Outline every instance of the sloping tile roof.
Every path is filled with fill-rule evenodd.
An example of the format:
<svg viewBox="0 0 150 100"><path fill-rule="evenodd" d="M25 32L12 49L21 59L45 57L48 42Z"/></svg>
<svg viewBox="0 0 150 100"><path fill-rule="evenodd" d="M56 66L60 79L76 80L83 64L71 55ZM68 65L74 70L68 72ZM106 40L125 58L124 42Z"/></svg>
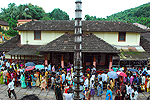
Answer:
<svg viewBox="0 0 150 100"><path fill-rule="evenodd" d="M119 54L121 60L147 60L150 56L145 52L121 52L121 54Z"/></svg>
<svg viewBox="0 0 150 100"><path fill-rule="evenodd" d="M121 51L119 51L111 45L106 42L103 40L99 38L93 34L83 34L82 37L82 52L89 52L93 53L91 52L102 53L118 53ZM63 35L49 43L45 45L38 48L38 51L47 52L51 51L58 52L74 52L74 40L75 34L65 34Z"/></svg>
<svg viewBox="0 0 150 100"><path fill-rule="evenodd" d="M16 36L7 41L0 46L0 51L9 51L20 46L21 45L20 36L21 35L16 35Z"/></svg>
<svg viewBox="0 0 150 100"><path fill-rule="evenodd" d="M21 47L17 48L15 48L7 53L7 54L12 55L34 55L34 56L39 54L39 52L37 50L38 47L40 47L40 45L22 45Z"/></svg>
<svg viewBox="0 0 150 100"><path fill-rule="evenodd" d="M140 35L144 38L148 40L150 43L150 32L146 32L148 33L141 33Z"/></svg>
<svg viewBox="0 0 150 100"><path fill-rule="evenodd" d="M140 38L140 44L149 55L150 55L150 41L142 36Z"/></svg>
<svg viewBox="0 0 150 100"><path fill-rule="evenodd" d="M3 21L0 20L0 25L9 26L9 24L7 22Z"/></svg>
<svg viewBox="0 0 150 100"><path fill-rule="evenodd" d="M85 31L92 31L90 32L94 31L97 32L95 31L108 32L137 32L139 33L144 32L146 31L130 23L121 22L111 21L82 21L82 30ZM56 31L74 31L75 21L65 20L53 20L45 21L41 20L43 21L32 21L15 28L13 29L18 30L35 30Z"/></svg>

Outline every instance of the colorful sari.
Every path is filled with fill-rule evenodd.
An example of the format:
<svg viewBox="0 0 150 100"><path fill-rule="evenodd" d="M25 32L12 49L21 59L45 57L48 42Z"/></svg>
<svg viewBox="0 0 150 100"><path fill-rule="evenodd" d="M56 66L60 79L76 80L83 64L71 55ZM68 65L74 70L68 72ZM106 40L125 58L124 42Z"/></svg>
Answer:
<svg viewBox="0 0 150 100"><path fill-rule="evenodd" d="M4 71L1 71L0 76L1 76L0 79L0 83L3 84L4 84L3 72Z"/></svg>
<svg viewBox="0 0 150 100"><path fill-rule="evenodd" d="M21 75L21 80L20 78L21 82L21 86L22 88L26 88L25 80L25 76L23 75Z"/></svg>

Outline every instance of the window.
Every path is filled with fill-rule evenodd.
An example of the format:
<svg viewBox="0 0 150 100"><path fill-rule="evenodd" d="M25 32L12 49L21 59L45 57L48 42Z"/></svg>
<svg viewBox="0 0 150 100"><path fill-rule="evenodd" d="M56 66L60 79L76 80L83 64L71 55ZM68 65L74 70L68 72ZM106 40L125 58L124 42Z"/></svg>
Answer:
<svg viewBox="0 0 150 100"><path fill-rule="evenodd" d="M34 40L41 40L41 31L34 31Z"/></svg>
<svg viewBox="0 0 150 100"><path fill-rule="evenodd" d="M126 32L119 32L118 41L120 41L125 42L126 36Z"/></svg>

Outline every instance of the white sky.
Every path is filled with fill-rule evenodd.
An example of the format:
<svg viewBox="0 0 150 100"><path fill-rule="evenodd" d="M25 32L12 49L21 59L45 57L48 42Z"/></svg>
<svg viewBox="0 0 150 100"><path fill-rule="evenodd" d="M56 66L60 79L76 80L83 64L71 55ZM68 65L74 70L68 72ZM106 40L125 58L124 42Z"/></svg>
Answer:
<svg viewBox="0 0 150 100"><path fill-rule="evenodd" d="M88 14L91 16L102 17L102 18L113 14L118 12L122 11L139 6L146 3L150 2L150 0L82 0L82 17L83 19L85 15ZM3 0L5 1L0 0L0 8L7 8L9 3L15 3L18 7L21 4L26 4L30 3L34 5L37 5L41 7L45 10L46 13L50 12L55 8L59 8L64 11L69 15L70 19L74 18L75 16L75 1L77 0Z"/></svg>

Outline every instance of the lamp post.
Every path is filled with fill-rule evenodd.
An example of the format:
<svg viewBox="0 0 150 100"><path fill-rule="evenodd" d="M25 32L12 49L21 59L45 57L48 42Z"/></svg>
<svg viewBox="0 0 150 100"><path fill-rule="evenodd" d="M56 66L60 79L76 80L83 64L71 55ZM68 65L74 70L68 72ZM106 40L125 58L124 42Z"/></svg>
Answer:
<svg viewBox="0 0 150 100"><path fill-rule="evenodd" d="M82 11L81 7L82 3L81 0L76 0L75 5L76 3L75 18L75 34L74 34L75 36L74 45L75 43L74 48L74 67L76 71L75 77L77 78L74 79L74 83L78 84L76 85L78 86L74 87L74 91L76 92L74 96L74 100L80 100L83 98L80 96L80 92L84 89L81 88L83 87L79 85L84 81L80 79L81 75L80 76L80 72L82 69L81 65L82 67L82 44L81 46L82 42Z"/></svg>

